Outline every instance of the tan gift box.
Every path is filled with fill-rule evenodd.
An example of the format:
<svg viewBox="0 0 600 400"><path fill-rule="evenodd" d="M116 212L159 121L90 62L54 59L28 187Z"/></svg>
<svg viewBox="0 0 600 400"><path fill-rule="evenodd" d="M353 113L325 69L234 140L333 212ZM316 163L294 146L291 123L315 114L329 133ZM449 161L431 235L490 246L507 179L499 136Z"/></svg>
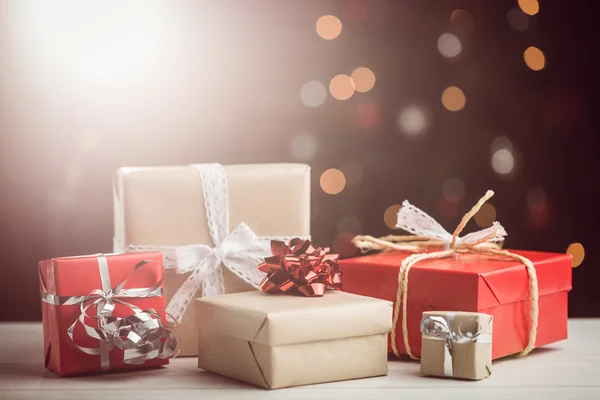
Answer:
<svg viewBox="0 0 600 400"><path fill-rule="evenodd" d="M268 294L258 291L196 299L196 312L199 331L198 352L198 366L209 371L270 389L376 376L387 375L387 336L391 328L392 314L392 304L386 301L337 291L327 291L323 297L307 297Z"/></svg>
<svg viewBox="0 0 600 400"><path fill-rule="evenodd" d="M439 311L423 312L421 327L422 332L421 373L426 375L476 380L483 379L491 375L492 353L492 316L484 313Z"/></svg>
<svg viewBox="0 0 600 400"><path fill-rule="evenodd" d="M157 246L163 246L159 250L164 250L166 267L173 266L175 262L171 246L180 246L202 244L214 246L212 233L209 228L203 188L207 183L202 181L202 165L196 166L121 168L117 173L115 184L114 226L115 230L115 252L157 250ZM245 223L259 236L295 236L308 237L310 233L310 169L308 165L294 164L224 165L229 216L229 230L233 231L240 223ZM192 300L179 326L181 337L181 355L192 356L197 353L197 338ZM222 286L224 293L230 293L254 290L252 286L221 265ZM177 273L172 267L165 270L165 297L168 303L190 274ZM200 288L190 299L203 295ZM225 221L225 216L219 215L221 219Z"/></svg>

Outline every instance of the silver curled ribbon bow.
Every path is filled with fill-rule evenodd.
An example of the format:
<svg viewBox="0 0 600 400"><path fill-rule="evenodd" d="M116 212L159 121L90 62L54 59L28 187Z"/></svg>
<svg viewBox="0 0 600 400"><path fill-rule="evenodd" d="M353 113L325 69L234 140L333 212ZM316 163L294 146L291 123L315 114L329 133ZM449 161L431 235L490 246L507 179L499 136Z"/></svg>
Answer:
<svg viewBox="0 0 600 400"><path fill-rule="evenodd" d="M163 322L159 310L152 309L142 310L125 299L157 297L163 296L162 283L162 278L149 288L124 288L128 281L135 272L148 264L159 262L143 260L135 265L133 274L109 290L94 289L87 296L61 296L49 294L45 291L41 292L42 301L56 305L80 305L80 314L67 330L67 334L73 345L86 354L101 356L102 369L108 369L108 353L115 348L123 350L124 354L122 362L139 366L148 360L158 358L162 359L175 357L179 350L178 340L172 328ZM88 336L100 341L100 345L96 347L86 347L76 344L74 333L77 325L81 325ZM103 286L108 278L108 269L106 255L97 255ZM115 317L113 313L117 304L123 305L129 308L133 314L125 317ZM96 321L96 326L89 325L85 319ZM95 308L95 313L90 314L89 310Z"/></svg>
<svg viewBox="0 0 600 400"><path fill-rule="evenodd" d="M491 343L491 333L482 333L482 329L480 325L475 331L471 330L463 331L460 323L456 330L451 329L454 318L454 313L446 313L446 317L436 316L427 316L422 319L420 328L424 338L439 340L444 340L445 344L444 357L444 376L453 377L453 367L452 363L453 349L453 344L467 343L471 342L486 343Z"/></svg>

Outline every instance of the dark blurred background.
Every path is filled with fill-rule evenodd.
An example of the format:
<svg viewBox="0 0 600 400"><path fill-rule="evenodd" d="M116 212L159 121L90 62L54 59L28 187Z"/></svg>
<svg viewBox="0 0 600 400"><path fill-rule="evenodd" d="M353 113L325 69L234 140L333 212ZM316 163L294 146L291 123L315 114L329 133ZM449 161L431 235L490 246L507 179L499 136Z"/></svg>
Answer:
<svg viewBox="0 0 600 400"><path fill-rule="evenodd" d="M400 203L406 198L432 215L452 232L461 217L488 188L497 193L466 230L500 221L509 233L506 247L573 253L575 265L570 303L570 316L600 316L598 253L593 250L599 239L598 172L598 49L596 16L581 2L520 0L456 1L445 0L245 1L158 1L0 0L1 169L0 174L0 320L40 320L36 262L44 258L112 251L112 176L117 167L201 163L305 162L312 166L312 231L315 242L332 246L346 257L355 254L349 240L355 233L388 234Z"/></svg>

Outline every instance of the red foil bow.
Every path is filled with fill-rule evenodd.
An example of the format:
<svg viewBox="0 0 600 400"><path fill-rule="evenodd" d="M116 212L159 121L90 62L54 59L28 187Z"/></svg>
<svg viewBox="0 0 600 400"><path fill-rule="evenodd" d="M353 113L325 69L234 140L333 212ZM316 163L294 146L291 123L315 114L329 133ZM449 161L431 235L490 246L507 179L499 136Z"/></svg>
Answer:
<svg viewBox="0 0 600 400"><path fill-rule="evenodd" d="M260 288L267 293L284 293L312 297L323 296L326 289L341 289L341 275L338 264L339 254L329 254L330 248L314 247L310 241L294 237L287 246L283 241L271 240L271 247L273 256L266 257L264 262L259 265L257 269L268 274L260 283Z"/></svg>

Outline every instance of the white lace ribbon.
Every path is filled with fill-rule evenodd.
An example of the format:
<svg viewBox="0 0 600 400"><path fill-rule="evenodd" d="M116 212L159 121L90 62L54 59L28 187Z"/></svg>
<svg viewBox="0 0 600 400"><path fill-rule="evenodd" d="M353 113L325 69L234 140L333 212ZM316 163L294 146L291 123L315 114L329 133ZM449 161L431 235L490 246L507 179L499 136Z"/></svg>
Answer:
<svg viewBox="0 0 600 400"><path fill-rule="evenodd" d="M475 232L470 233L462 237L457 237L453 245L452 241L453 235L447 231L434 219L423 211L409 203L405 200L397 215L397 222L396 227L416 235L439 241L447 248L453 247L457 248L469 246L502 243L507 235L506 231L499 222L494 222L492 226Z"/></svg>
<svg viewBox="0 0 600 400"><path fill-rule="evenodd" d="M197 291L201 288L203 297L224 294L222 271L221 264L242 279L257 288L265 274L256 268L262 258L271 255L270 246L271 238L288 242L293 237L258 237L247 224L241 223L231 233L229 227L229 206L226 174L221 164L199 164L190 166L197 170L200 176L209 230L214 246L199 244L180 246L123 245L114 240L114 252L159 251L163 254L165 268L173 268L180 274L191 274L173 296L167 307L167 312L180 322Z"/></svg>

